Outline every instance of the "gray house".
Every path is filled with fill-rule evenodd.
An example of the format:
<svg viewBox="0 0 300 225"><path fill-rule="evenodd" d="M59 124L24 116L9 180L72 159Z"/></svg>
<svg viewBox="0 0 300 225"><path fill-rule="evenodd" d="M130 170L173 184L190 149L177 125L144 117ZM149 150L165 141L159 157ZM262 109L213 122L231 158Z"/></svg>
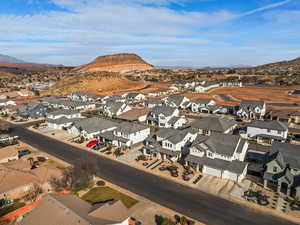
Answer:
<svg viewBox="0 0 300 225"><path fill-rule="evenodd" d="M42 103L27 103L29 104L21 105L16 111L17 116L24 118L31 118L36 119L41 117L45 117L49 109L48 110L48 106Z"/></svg>
<svg viewBox="0 0 300 225"><path fill-rule="evenodd" d="M281 143L277 142L273 144L272 149L270 153L268 154L265 166L266 168L263 179L264 179L264 187L271 189L284 194L291 197L300 197L300 146L286 143Z"/></svg>

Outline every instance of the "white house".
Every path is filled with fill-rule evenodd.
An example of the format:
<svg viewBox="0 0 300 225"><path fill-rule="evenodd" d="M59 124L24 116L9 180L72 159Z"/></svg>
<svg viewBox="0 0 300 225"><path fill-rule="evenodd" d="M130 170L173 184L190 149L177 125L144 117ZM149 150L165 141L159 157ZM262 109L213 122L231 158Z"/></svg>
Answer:
<svg viewBox="0 0 300 225"><path fill-rule="evenodd" d="M114 116L118 116L122 114L131 110L132 108L127 104L123 102L118 102L108 101L103 107L103 112L107 115L111 117Z"/></svg>
<svg viewBox="0 0 300 225"><path fill-rule="evenodd" d="M122 98L126 98L128 102L129 101L142 101L146 98L144 94L138 93L124 93L126 94L122 95Z"/></svg>
<svg viewBox="0 0 300 225"><path fill-rule="evenodd" d="M146 140L146 144L144 150L143 148L143 153L147 155L150 154L158 154L158 157L163 160L169 160L175 163L181 156L183 154L188 150L187 146L193 142L197 136L197 133L192 130L193 129L178 130L166 128L162 128L157 131L153 137Z"/></svg>
<svg viewBox="0 0 300 225"><path fill-rule="evenodd" d="M146 122L149 125L161 127L170 128L172 127L176 129L183 126L184 125L188 122L185 116L180 115L180 112L178 108L168 107L170 106L157 106L151 109Z"/></svg>
<svg viewBox="0 0 300 225"><path fill-rule="evenodd" d="M228 118L210 117L206 117L199 119L195 120L191 123L191 127L196 129L200 135L211 135L215 133L228 134L232 133L233 130L237 127L237 123L235 121L227 119Z"/></svg>
<svg viewBox="0 0 300 225"><path fill-rule="evenodd" d="M163 99L162 99L167 106L174 107L181 109L185 109L189 107L190 101L188 98L180 95L172 95L167 97Z"/></svg>
<svg viewBox="0 0 300 225"><path fill-rule="evenodd" d="M111 143L113 146L122 147L131 147L136 144L141 143L150 135L150 128L142 125L131 122L122 122L113 130L101 133L97 135L97 139L99 139L105 142Z"/></svg>
<svg viewBox="0 0 300 225"><path fill-rule="evenodd" d="M241 182L245 177L247 173L247 169L248 163L243 162L245 158L248 148L248 142L244 139L237 136L224 134L215 134L210 136L198 136L191 146L189 150L189 154L185 158L186 165L188 165L203 173L218 177L220 178L233 180L237 182Z"/></svg>
<svg viewBox="0 0 300 225"><path fill-rule="evenodd" d="M216 88L220 87L220 84L219 83L209 82L202 82L202 83L196 86L195 88L195 92L200 93L208 92L209 91Z"/></svg>
<svg viewBox="0 0 300 225"><path fill-rule="evenodd" d="M113 130L117 128L118 127L118 123L108 120L96 117L92 117L94 118L89 118L78 120L80 121L75 121L72 125L68 130L68 132L76 136L81 136L87 139L91 139L96 137L98 134Z"/></svg>
<svg viewBox="0 0 300 225"><path fill-rule="evenodd" d="M75 110L54 110L56 111L48 112L46 115L48 119L54 119L52 120L58 119L64 117L69 118L67 119L76 118L82 118L82 116L80 112Z"/></svg>
<svg viewBox="0 0 300 225"><path fill-rule="evenodd" d="M0 102L0 107L5 107L10 105L14 105L12 106L16 105L15 101L8 99L1 99Z"/></svg>
<svg viewBox="0 0 300 225"><path fill-rule="evenodd" d="M192 102L190 107L191 107L192 112L201 112L208 113L210 112L212 107L216 105L216 102L212 99L199 99L194 102Z"/></svg>
<svg viewBox="0 0 300 225"><path fill-rule="evenodd" d="M47 118L45 122L46 122L47 126L54 129L59 129L61 130L66 129L74 123L74 122L84 118L79 111L65 110L55 110L57 111L53 111L46 114Z"/></svg>
<svg viewBox="0 0 300 225"><path fill-rule="evenodd" d="M91 102L72 101L70 101L66 100L51 98L53 99L47 99L43 101L54 108L58 108L68 110L79 110L94 109L96 106L96 104Z"/></svg>
<svg viewBox="0 0 300 225"><path fill-rule="evenodd" d="M288 124L280 121L272 120L274 121L254 121L247 126L247 132L246 134L248 139L253 140L257 140L258 142L262 142L272 144L274 140L275 141L278 141L283 142L287 139L288 131Z"/></svg>
<svg viewBox="0 0 300 225"><path fill-rule="evenodd" d="M100 101L104 96L99 95L97 94L82 92L74 92L68 95L68 96L71 100L87 102L88 101Z"/></svg>
<svg viewBox="0 0 300 225"><path fill-rule="evenodd" d="M262 101L243 100L242 100L240 104L239 110L237 112L237 116L241 117L242 118L251 119L262 118L266 113L266 103Z"/></svg>

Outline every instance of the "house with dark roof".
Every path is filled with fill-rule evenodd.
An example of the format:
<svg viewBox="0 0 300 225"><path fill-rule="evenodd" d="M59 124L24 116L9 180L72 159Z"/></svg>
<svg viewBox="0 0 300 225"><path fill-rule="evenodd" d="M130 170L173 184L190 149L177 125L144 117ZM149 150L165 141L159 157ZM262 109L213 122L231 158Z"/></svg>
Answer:
<svg viewBox="0 0 300 225"><path fill-rule="evenodd" d="M159 98L148 98L148 99L144 101L144 106L148 108L154 108L156 106L162 106L162 104L163 104L161 99Z"/></svg>
<svg viewBox="0 0 300 225"><path fill-rule="evenodd" d="M198 136L189 149L189 154L185 158L185 162L187 166L190 166L203 173L225 179L229 179L233 180L237 182L241 182L245 177L247 172L247 168L248 164L244 162L245 157L248 149L248 143L246 140L234 135L214 134L210 136Z"/></svg>
<svg viewBox="0 0 300 225"><path fill-rule="evenodd" d="M103 111L106 115L111 117L115 116L119 116L124 113L130 111L132 108L127 104L123 102L107 101L103 106Z"/></svg>
<svg viewBox="0 0 300 225"><path fill-rule="evenodd" d="M298 198L300 197L300 146L286 143L277 143L277 142L272 145L271 151L268 153L267 158L265 165L266 169L263 176L264 182L264 188L271 189L278 192L291 197Z"/></svg>
<svg viewBox="0 0 300 225"><path fill-rule="evenodd" d="M73 122L72 126L68 128L68 132L76 136L81 136L85 138L90 139L95 138L98 134L114 130L118 127L118 123L108 120L101 118L96 117L92 117L92 118L81 119L74 122Z"/></svg>
<svg viewBox="0 0 300 225"><path fill-rule="evenodd" d="M124 98L128 101L133 102L137 102L142 101L146 98L144 94L138 93L126 93L122 95L122 98Z"/></svg>
<svg viewBox="0 0 300 225"><path fill-rule="evenodd" d="M31 118L36 119L38 118L45 117L47 113L49 110L48 106L42 103L27 103L29 104L22 105L18 107L16 111L16 115L23 118Z"/></svg>
<svg viewBox="0 0 300 225"><path fill-rule="evenodd" d="M92 205L76 196L71 194L48 194L42 198L38 205L34 208L29 213L25 214L18 224L21 225L68 225L128 225L130 224L130 216L129 211L121 201L110 201L103 203Z"/></svg>
<svg viewBox="0 0 300 225"><path fill-rule="evenodd" d="M145 146L143 152L145 155L150 154L150 155L154 154L158 155L158 158L164 161L168 160L172 162L176 162L180 157L188 151L188 148L195 139L197 137L197 133L193 129L177 130L169 128L160 128L153 137L147 138L145 142Z"/></svg>
<svg viewBox="0 0 300 225"><path fill-rule="evenodd" d="M239 108L237 112L237 116L241 118L250 119L259 119L265 116L266 112L266 103L262 101L244 100L242 100L240 104Z"/></svg>
<svg viewBox="0 0 300 225"><path fill-rule="evenodd" d="M190 104L190 100L186 97L179 95L171 95L167 97L163 99L162 99L167 106L171 107L175 107L179 109L184 109L188 108Z"/></svg>
<svg viewBox="0 0 300 225"><path fill-rule="evenodd" d="M74 92L68 95L68 99L69 98L72 100L77 101L81 101L85 102L90 101L101 101L101 100L104 96L96 94L84 92L77 91L79 92Z"/></svg>
<svg viewBox="0 0 300 225"><path fill-rule="evenodd" d="M213 108L213 106L216 106L216 102L212 99L209 99L205 98L203 99L199 99L191 103L190 107L193 113L194 112L199 112L206 113L210 113Z"/></svg>
<svg viewBox="0 0 300 225"><path fill-rule="evenodd" d="M198 133L201 135L211 135L215 133L228 134L232 133L232 131L236 128L238 124L235 121L227 119L228 118L212 117L206 117L199 119L195 120L191 123L191 127L197 129Z"/></svg>
<svg viewBox="0 0 300 225"><path fill-rule="evenodd" d="M64 117L69 118L67 119L76 118L82 118L82 116L80 112L76 110L66 110L62 109L60 110L54 110L47 113L46 115L48 119L54 119L52 120L58 119Z"/></svg>
<svg viewBox="0 0 300 225"><path fill-rule="evenodd" d="M113 130L108 131L100 133L96 136L96 138L104 142L110 143L114 146L121 147L130 147L136 144L141 143L150 135L150 128L146 126L138 124L131 122L122 122Z"/></svg>
<svg viewBox="0 0 300 225"><path fill-rule="evenodd" d="M271 121L262 121L258 120L252 122L248 125L247 126L247 132L246 134L248 139L253 140L257 140L257 142L272 144L275 141L283 142L286 141L288 134L288 124L280 121L275 120Z"/></svg>
<svg viewBox="0 0 300 225"><path fill-rule="evenodd" d="M66 110L81 110L92 109L96 107L96 104L92 102L74 101L73 101L62 99L52 98L54 99L50 99L44 100L47 104L53 108L65 109Z"/></svg>
<svg viewBox="0 0 300 225"><path fill-rule="evenodd" d="M169 128L171 128L171 127L176 129L181 127L186 124L188 122L184 115L181 115L179 109L177 108L172 107L168 106L157 106L153 108L151 108L149 113L147 117L146 123L149 125L154 126Z"/></svg>

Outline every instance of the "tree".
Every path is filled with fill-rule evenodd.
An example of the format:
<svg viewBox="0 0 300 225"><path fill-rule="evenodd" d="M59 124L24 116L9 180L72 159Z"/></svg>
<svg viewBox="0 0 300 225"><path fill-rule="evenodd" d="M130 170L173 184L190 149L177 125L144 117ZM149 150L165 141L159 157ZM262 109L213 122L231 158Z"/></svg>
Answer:
<svg viewBox="0 0 300 225"><path fill-rule="evenodd" d="M115 157L117 158L121 156L122 154L122 152L120 148L117 148L114 152Z"/></svg>
<svg viewBox="0 0 300 225"><path fill-rule="evenodd" d="M73 166L68 168L64 169L62 178L53 178L50 182L52 186L56 191L60 191L66 189L66 190L70 190L75 192L92 186L93 184L94 178L96 174L98 168L96 163L96 159L92 157L87 157L87 158L80 160L76 161Z"/></svg>

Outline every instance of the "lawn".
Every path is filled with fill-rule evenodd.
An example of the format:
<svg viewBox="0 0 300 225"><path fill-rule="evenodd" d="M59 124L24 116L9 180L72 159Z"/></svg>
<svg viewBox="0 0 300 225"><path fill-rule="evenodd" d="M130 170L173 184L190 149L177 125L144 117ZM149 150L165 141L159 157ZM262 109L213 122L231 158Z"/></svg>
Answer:
<svg viewBox="0 0 300 225"><path fill-rule="evenodd" d="M47 164L55 167L59 169L66 169L67 167L61 163L58 162L53 160L49 160L45 163Z"/></svg>
<svg viewBox="0 0 300 225"><path fill-rule="evenodd" d="M97 187L90 190L90 191L81 197L84 200L92 204L94 204L108 201L109 200L121 200L126 207L129 208L130 208L137 203L138 203L138 201L109 187Z"/></svg>
<svg viewBox="0 0 300 225"><path fill-rule="evenodd" d="M17 202L15 203L14 203L8 206L4 207L0 209L0 217L1 217L22 207L25 206L25 203L21 202Z"/></svg>

